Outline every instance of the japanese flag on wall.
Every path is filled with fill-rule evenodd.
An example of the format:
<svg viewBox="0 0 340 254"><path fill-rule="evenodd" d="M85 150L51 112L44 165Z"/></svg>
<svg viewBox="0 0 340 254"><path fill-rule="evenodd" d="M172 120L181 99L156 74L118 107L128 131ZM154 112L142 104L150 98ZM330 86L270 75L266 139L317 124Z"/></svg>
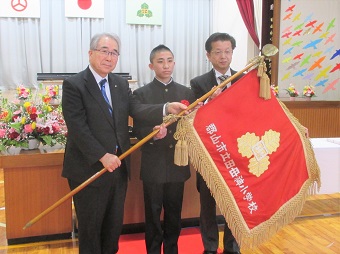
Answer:
<svg viewBox="0 0 340 254"><path fill-rule="evenodd" d="M104 18L104 0L65 0L65 16L68 17L75 17L94 18Z"/></svg>
<svg viewBox="0 0 340 254"><path fill-rule="evenodd" d="M163 4L163 1L155 0L129 0L127 1L126 2L126 22L129 24L163 25L162 24L163 12L162 8Z"/></svg>
<svg viewBox="0 0 340 254"><path fill-rule="evenodd" d="M0 3L0 17L17 17L36 18L40 18L40 0L1 0Z"/></svg>

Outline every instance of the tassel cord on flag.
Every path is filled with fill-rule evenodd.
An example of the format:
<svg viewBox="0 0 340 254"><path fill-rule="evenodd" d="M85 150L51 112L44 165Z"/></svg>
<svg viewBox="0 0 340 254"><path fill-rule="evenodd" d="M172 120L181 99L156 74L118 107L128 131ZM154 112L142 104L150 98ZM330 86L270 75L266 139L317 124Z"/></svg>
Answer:
<svg viewBox="0 0 340 254"><path fill-rule="evenodd" d="M172 116L166 120L167 122L162 121L165 127L166 127L175 122L177 118L183 116L188 111L193 110L197 107L199 103L204 101L213 94L216 90L225 86L230 82L251 68L257 66L264 58L264 56L258 56L251 61L247 66L233 75L217 86L212 89L207 93L188 106L186 110L181 111L180 113L175 116ZM23 228L24 230L30 227L42 218L51 212L56 208L72 197L106 172L108 170L105 168L102 169L67 194L34 218L27 223ZM156 135L160 130L156 129L148 135L138 142L128 150L119 156L119 159L122 160L132 153Z"/></svg>

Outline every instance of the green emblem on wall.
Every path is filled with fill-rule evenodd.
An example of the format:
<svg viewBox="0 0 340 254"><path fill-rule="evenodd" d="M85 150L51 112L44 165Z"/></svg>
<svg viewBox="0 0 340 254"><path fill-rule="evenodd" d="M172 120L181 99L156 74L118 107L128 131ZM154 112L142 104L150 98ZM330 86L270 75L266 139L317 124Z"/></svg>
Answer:
<svg viewBox="0 0 340 254"><path fill-rule="evenodd" d="M141 6L141 9L137 11L137 15L138 17L142 17L144 16L149 18L152 17L152 13L148 8L150 7L145 3L144 2Z"/></svg>

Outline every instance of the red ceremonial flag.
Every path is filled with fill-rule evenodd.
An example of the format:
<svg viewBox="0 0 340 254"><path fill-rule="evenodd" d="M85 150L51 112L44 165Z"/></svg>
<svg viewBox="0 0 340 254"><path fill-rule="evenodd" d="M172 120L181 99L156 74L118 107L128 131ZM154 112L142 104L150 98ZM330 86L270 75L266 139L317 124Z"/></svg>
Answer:
<svg viewBox="0 0 340 254"><path fill-rule="evenodd" d="M177 133L185 133L181 138L187 142L190 161L198 172L202 175L208 186L236 239L241 246L246 248L258 245L275 233L279 228L293 220L300 212L307 196L315 191L320 182L319 169L317 165L311 145L305 134L306 130L274 96L266 101L258 96L260 87L256 69L252 70L220 95L179 122Z"/></svg>

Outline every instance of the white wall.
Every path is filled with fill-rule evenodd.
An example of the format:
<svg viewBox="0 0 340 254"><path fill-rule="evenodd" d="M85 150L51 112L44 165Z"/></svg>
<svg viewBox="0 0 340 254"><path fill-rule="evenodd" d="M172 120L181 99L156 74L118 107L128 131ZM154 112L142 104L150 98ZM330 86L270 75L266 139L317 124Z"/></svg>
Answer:
<svg viewBox="0 0 340 254"><path fill-rule="evenodd" d="M311 0L307 1L299 0L292 1L286 0L281 0L280 30L278 84L280 93L280 97L288 97L286 90L292 83L302 96L303 88L308 85L313 86L316 94L313 100L317 100L340 101L340 70L335 68L339 64L340 56L334 56L339 49L340 43L340 21L339 16L340 4L340 0ZM308 46L313 40L316 44L313 46ZM313 64L319 62L316 68Z"/></svg>
<svg viewBox="0 0 340 254"><path fill-rule="evenodd" d="M64 18L64 0L43 0L41 4L41 15L40 19L24 18L0 18L0 87L3 91L14 88L21 84L32 87L37 87L36 73L43 72L78 72L87 66L88 62L87 50L90 38L94 33L105 31L113 31L120 35L123 45L120 59L115 72L129 72L141 85L151 81L153 74L148 67L148 61L149 53L154 46L160 43L165 43L174 51L176 59L176 65L174 77L177 82L188 85L190 79L207 71L211 68L205 56L204 44L209 35L214 32L226 32L235 37L237 46L234 53L232 68L240 71L256 53L253 53L253 46L247 47L253 44L240 14L235 0L180 0L164 1L164 24L160 26L151 26L129 25L125 24L125 0L105 0L105 19L69 18ZM111 9L120 9L115 15L111 15Z"/></svg>
<svg viewBox="0 0 340 254"><path fill-rule="evenodd" d="M252 57L258 55L258 51L253 51L256 47L251 38L245 25L238 8L237 4L235 0L213 0L212 15L212 32L225 32L231 35L235 38L236 42L236 48L233 54L233 60L231 66L233 69L238 71L244 68Z"/></svg>

